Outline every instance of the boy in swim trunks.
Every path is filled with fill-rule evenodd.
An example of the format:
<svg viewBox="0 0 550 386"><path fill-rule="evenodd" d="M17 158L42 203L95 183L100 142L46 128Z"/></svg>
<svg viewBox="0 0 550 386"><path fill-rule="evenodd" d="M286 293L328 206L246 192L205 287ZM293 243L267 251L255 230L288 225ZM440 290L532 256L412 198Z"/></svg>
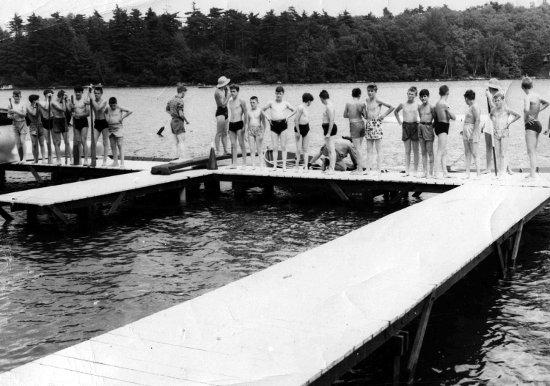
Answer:
<svg viewBox="0 0 550 386"><path fill-rule="evenodd" d="M475 92L472 90L467 90L464 95L465 102L468 106L468 110L465 116L462 134L465 152L465 162L466 178L470 178L470 171L471 159L473 156L477 177L481 175L478 159L478 155L479 141L481 133L480 128L480 121L481 111L475 102Z"/></svg>
<svg viewBox="0 0 550 386"><path fill-rule="evenodd" d="M519 114L504 107L504 95L498 91L493 98L493 106L491 109L491 117L493 129L493 140L495 147L497 165L497 173L504 173L506 170L509 174L513 174L508 164L506 154L506 147L509 135L509 126L520 118ZM515 117L510 123L509 120L510 116Z"/></svg>
<svg viewBox="0 0 550 386"><path fill-rule="evenodd" d="M367 85L367 92L368 96L366 102L366 131L367 147L366 170L365 174L368 174L370 170L370 159L373 154L373 147L376 147L377 157L377 170L382 174L382 142L383 134L381 126L383 119L393 111L394 107L382 101L377 98L377 86L373 84ZM381 111L382 105L388 109L382 114Z"/></svg>
<svg viewBox="0 0 550 386"><path fill-rule="evenodd" d="M350 141L342 139L335 139L334 144L335 152L336 156L335 171L344 171L356 169L358 165L358 155L357 150L354 145ZM325 160L323 163L323 167L326 166L326 160L329 156L329 152L326 145L323 145L320 149L312 158L311 163L316 163L319 158L323 157ZM345 162L348 156L350 157L352 163Z"/></svg>
<svg viewBox="0 0 550 386"><path fill-rule="evenodd" d="M216 110L215 114L217 125L217 127L214 141L217 153L220 153L220 141L223 146L224 153L229 154L227 147L227 143L228 129L227 125L228 115L228 110L227 105L231 96L231 95L227 86L230 82L230 79L222 75L218 80L214 97L216 104Z"/></svg>
<svg viewBox="0 0 550 386"><path fill-rule="evenodd" d="M61 139L64 139L65 149L65 163L67 164L70 158L71 150L68 141L68 134L66 116L65 114L67 110L67 97L63 89L57 92L57 98L52 101L51 100L52 123L52 135L55 151L57 163L59 166L61 163L61 151L60 149Z"/></svg>
<svg viewBox="0 0 550 386"><path fill-rule="evenodd" d="M109 99L109 105L105 110L105 118L108 124L109 137L113 159L113 163L109 166L114 167L119 167L117 154L120 154L120 168L124 169L123 135L123 120L127 117L132 114L132 111L122 108L117 105L117 100L114 96Z"/></svg>
<svg viewBox="0 0 550 386"><path fill-rule="evenodd" d="M88 165L88 148L87 144L88 122L87 118L90 112L89 101L83 98L83 87L79 86L74 87L75 98L71 100L71 107L73 118L73 147L78 147L78 154L82 154L84 159L83 162L84 167ZM81 163L79 159L76 159L77 163Z"/></svg>
<svg viewBox="0 0 550 386"><path fill-rule="evenodd" d="M183 99L187 90L187 88L183 85L177 85L177 94L167 103L166 112L171 115L170 127L175 140L176 148L176 160L171 162L183 161L184 157L185 124L189 124L189 122L185 116L184 111L184 104Z"/></svg>
<svg viewBox="0 0 550 386"><path fill-rule="evenodd" d="M278 149L280 145L282 153L282 162L283 171L286 171L287 150L286 149L286 131L288 124L288 120L296 113L296 109L289 103L283 100L284 93L284 89L282 86L278 86L275 91L276 98L262 108L262 113L271 126L271 136L273 147L273 166L272 171L276 170L278 159ZM270 111L270 118L264 113L269 109ZM291 112L288 116L286 110Z"/></svg>
<svg viewBox="0 0 550 386"><path fill-rule="evenodd" d="M231 84L230 89L231 98L228 103L229 113L229 133L231 142L232 160L232 164L230 168L237 168L237 141L240 146L241 150L243 163L242 167L246 168L246 157L247 153L245 143L245 132L244 127L247 114L247 107L245 101L239 97L239 86Z"/></svg>
<svg viewBox="0 0 550 386"><path fill-rule="evenodd" d="M294 127L296 144L296 168L299 169L300 153L302 150L304 162L303 166L304 170L307 170L309 155L309 145L310 137L308 134L310 130L309 123L309 107L314 99L310 93L304 93L302 96L302 101L303 103L298 106L295 121L295 129Z"/></svg>
<svg viewBox="0 0 550 386"><path fill-rule="evenodd" d="M48 152L48 164L51 164L53 161L52 157L51 134L51 128L52 123L50 115L51 109L50 103L53 94L53 90L47 89L43 91L44 97L44 101L38 102L38 106L40 110L41 115L41 119L42 125L45 130L44 135L46 140L46 144Z"/></svg>
<svg viewBox="0 0 550 386"><path fill-rule="evenodd" d="M366 133L363 118L367 116L365 104L360 101L361 91L358 87L352 90L352 95L353 101L347 103L344 112L344 118L349 118L350 130L350 135L353 144L358 154L357 160L358 166L356 170L351 173L354 174L363 174L362 150L361 152L363 138Z"/></svg>
<svg viewBox="0 0 550 386"><path fill-rule="evenodd" d="M326 106L323 112L322 121L322 125L325 143L325 146L329 153L329 167L326 174L332 174L335 169L336 158L335 145L335 137L337 133L337 127L334 121L335 119L335 108L333 103L329 99L329 95L326 90L322 90L319 96L322 103Z"/></svg>
<svg viewBox="0 0 550 386"><path fill-rule="evenodd" d="M532 179L537 178L538 175L536 170L538 138L542 130L542 126L538 119L538 116L541 111L548 107L549 103L540 97L539 94L533 91L533 82L531 78L527 77L522 79L521 87L526 95L524 99L524 108L525 138L530 164L530 174L526 177Z"/></svg>
<svg viewBox="0 0 550 386"><path fill-rule="evenodd" d="M30 104L27 108L27 116L30 122L29 129L31 135L32 147L32 151L34 159L34 163L39 163L39 157L44 163L46 157L45 153L44 140L44 132L45 130L42 126L40 110L38 106L39 95L33 94L29 96L29 100ZM43 158L40 158L40 154L39 149L41 152Z"/></svg>
<svg viewBox="0 0 550 386"><path fill-rule="evenodd" d="M93 89L94 96L93 98L88 94L89 100L94 113L94 128L95 132L94 139L96 143L101 135L104 149L102 166L107 166L107 156L109 144L109 135L108 124L105 118L105 111L107 107L107 101L102 99L103 93L102 87L98 86ZM88 90L90 94L90 87Z"/></svg>
<svg viewBox="0 0 550 386"><path fill-rule="evenodd" d="M25 161L26 151L26 136L29 131L25 120L26 114L26 107L21 101L21 91L17 90L14 90L12 95L13 97L13 103L10 98L10 107L8 110L8 118L12 119L13 132L15 137L18 154L21 162Z"/></svg>
<svg viewBox="0 0 550 386"><path fill-rule="evenodd" d="M245 121L246 126L246 130L249 136L249 142L253 169L255 169L255 163L256 153L257 151L259 167L264 168L264 161L263 138L265 130L265 119L258 107L259 99L255 96L251 96L250 101L251 109L247 113Z"/></svg>
<svg viewBox="0 0 550 386"><path fill-rule="evenodd" d="M449 87L443 84L439 89L440 98L435 107L435 115L436 121L434 127L434 132L438 139L438 147L435 162L434 171L436 178L442 178L437 172L438 167L441 167L442 174L445 178L449 177L448 174L446 162L447 153L446 149L447 143L447 138L449 130L449 119L453 120L456 119L455 115L451 112L450 107L447 101L449 94Z"/></svg>
<svg viewBox="0 0 550 386"><path fill-rule="evenodd" d="M415 100L417 93L417 88L413 86L408 89L407 94L407 101L401 104L395 109L394 114L399 125L402 126L402 139L405 149L405 172L404 176L409 176L410 172L410 159L411 147L414 155L414 172L415 176L418 176L419 155L419 136L418 132L419 120L419 116L418 105ZM403 109L403 120L402 122L398 113Z"/></svg>
<svg viewBox="0 0 550 386"><path fill-rule="evenodd" d="M422 89L419 94L421 103L418 107L418 111L420 119L419 128L419 142L422 156L423 174L419 177L428 177L432 178L434 175L434 159L433 144L435 137L433 125L434 116L435 112L434 107L429 104L429 91L426 89Z"/></svg>

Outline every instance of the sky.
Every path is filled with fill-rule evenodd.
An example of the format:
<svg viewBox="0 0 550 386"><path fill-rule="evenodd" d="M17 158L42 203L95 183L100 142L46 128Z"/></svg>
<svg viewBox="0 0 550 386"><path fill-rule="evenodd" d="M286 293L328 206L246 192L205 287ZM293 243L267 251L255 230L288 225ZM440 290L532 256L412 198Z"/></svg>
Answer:
<svg viewBox="0 0 550 386"><path fill-rule="evenodd" d="M354 15L363 15L371 12L376 15L381 15L383 8L387 7L392 13L397 14L408 8L415 8L421 4L425 7L432 6L440 6L445 3L451 8L459 10L489 2L489 0L426 0L420 1L410 0L270 0L195 0L196 6L206 14L211 7L216 7L224 9L236 9L246 13L253 12L261 15L273 8L277 13L284 10L293 5L298 12L305 11L309 13L315 11L322 12L323 10L332 15L337 15L345 10ZM0 26L5 28L16 12L25 19L34 12L40 16L47 17L54 12L58 11L63 15L70 13L81 13L89 16L95 9L108 20L117 3L119 7L129 9L136 8L144 11L151 7L155 12L160 13L167 11L171 13L179 12L181 16L192 9L193 0L2 0L0 8ZM510 2L515 5L528 6L532 1L538 6L543 0L512 0L506 1L496 0L500 3Z"/></svg>

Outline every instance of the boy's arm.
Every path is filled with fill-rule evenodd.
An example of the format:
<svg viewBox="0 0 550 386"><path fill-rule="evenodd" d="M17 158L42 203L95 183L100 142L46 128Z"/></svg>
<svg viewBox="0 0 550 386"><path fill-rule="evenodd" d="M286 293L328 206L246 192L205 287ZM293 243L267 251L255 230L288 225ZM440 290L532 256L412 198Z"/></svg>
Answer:
<svg viewBox="0 0 550 386"><path fill-rule="evenodd" d="M348 110L349 106L349 103L346 103L346 108L345 106L343 117L345 118L349 118Z"/></svg>
<svg viewBox="0 0 550 386"><path fill-rule="evenodd" d="M549 102L544 99L540 98L541 107L540 111L541 111L548 107L549 106Z"/></svg>
<svg viewBox="0 0 550 386"><path fill-rule="evenodd" d="M454 113L450 110L450 106L447 104L445 104L445 110L449 119L454 120L456 120L456 117Z"/></svg>
<svg viewBox="0 0 550 386"><path fill-rule="evenodd" d="M474 119L474 130L476 130L479 128L480 124L480 108L476 106L476 107L472 109L472 111Z"/></svg>
<svg viewBox="0 0 550 386"><path fill-rule="evenodd" d="M287 123L288 121L292 116L296 114L297 111L296 108L291 105L287 102L286 104L286 108L290 110L292 113L288 116L286 118Z"/></svg>
<svg viewBox="0 0 550 386"><path fill-rule="evenodd" d="M121 113L125 113L127 114L123 115L122 114L121 121L133 113L134 112L123 108L119 108L121 109Z"/></svg>
<svg viewBox="0 0 550 386"><path fill-rule="evenodd" d="M266 106L262 107L261 112L261 117L262 115L267 123L268 121L270 125L271 124L271 120L269 119L265 113L265 111L266 111L271 108L271 102L269 102Z"/></svg>
<svg viewBox="0 0 550 386"><path fill-rule="evenodd" d="M513 120L508 123L507 124L506 126L507 128L515 122L521 118L520 114L519 114L514 111L508 109L504 110L510 115L511 115L514 117Z"/></svg>
<svg viewBox="0 0 550 386"><path fill-rule="evenodd" d="M486 96L489 108L489 111L492 111L495 107L495 106L492 94L490 93L488 89L486 91Z"/></svg>
<svg viewBox="0 0 550 386"><path fill-rule="evenodd" d="M302 114L303 114L303 108L304 107L300 106L297 108L297 112L295 118L295 126L297 127L299 124L300 119Z"/></svg>
<svg viewBox="0 0 550 386"><path fill-rule="evenodd" d="M329 120L329 125L327 133L326 138L329 138L331 134L335 119L335 110L333 107L332 109L327 107L327 113Z"/></svg>
<svg viewBox="0 0 550 386"><path fill-rule="evenodd" d="M377 101L378 104L386 107L387 109L385 113L380 115L378 120L382 120L390 114L394 109L395 108L391 105L382 101L378 100Z"/></svg>
<svg viewBox="0 0 550 386"><path fill-rule="evenodd" d="M529 122L533 120L533 119L530 115L530 96L528 95L526 95L524 99L524 117L526 122Z"/></svg>
<svg viewBox="0 0 550 386"><path fill-rule="evenodd" d="M243 122L245 125L248 119L248 111L247 106L245 101L241 99L240 101L242 112Z"/></svg>
<svg viewBox="0 0 550 386"><path fill-rule="evenodd" d="M61 105L56 101L52 101L50 105L52 109L53 109L57 111L62 112L64 111L64 107Z"/></svg>
<svg viewBox="0 0 550 386"><path fill-rule="evenodd" d="M313 164L321 157L322 153L320 149L312 158L310 162L310 164Z"/></svg>
<svg viewBox="0 0 550 386"><path fill-rule="evenodd" d="M402 109L403 108L403 104L402 103L398 105L396 109L395 107L394 114L395 116L399 125L401 126L402 124L402 122L400 118L399 113Z"/></svg>

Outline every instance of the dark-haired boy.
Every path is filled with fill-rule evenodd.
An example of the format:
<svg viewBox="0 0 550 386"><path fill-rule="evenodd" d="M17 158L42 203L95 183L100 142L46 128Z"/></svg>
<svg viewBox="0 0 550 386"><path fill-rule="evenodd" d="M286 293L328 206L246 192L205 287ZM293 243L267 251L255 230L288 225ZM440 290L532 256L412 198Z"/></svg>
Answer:
<svg viewBox="0 0 550 386"><path fill-rule="evenodd" d="M469 107L464 120L464 124L462 132L465 154L465 163L466 177L470 178L470 170L471 158L473 157L476 169L476 173L479 178L480 174L480 169L478 159L478 152L479 142L481 134L480 123L481 109L475 104L475 92L472 90L467 90L464 95L465 102Z"/></svg>
<svg viewBox="0 0 550 386"><path fill-rule="evenodd" d="M239 97L240 88L236 85L231 85L230 90L231 98L228 103L229 113L229 134L231 143L232 159L232 164L230 168L237 168L237 144L239 144L241 149L243 163L242 167L246 168L246 158L247 154L244 135L245 133L244 127L247 114L247 109L246 102Z"/></svg>
<svg viewBox="0 0 550 386"><path fill-rule="evenodd" d="M114 167L119 167L117 155L120 155L120 168L125 169L124 161L123 138L123 120L127 117L132 114L132 111L119 107L117 103L117 100L114 96L109 99L109 104L103 113L108 124L109 139L113 156L113 163L109 166Z"/></svg>
<svg viewBox="0 0 550 386"><path fill-rule="evenodd" d="M44 144L44 133L45 131L42 125L41 118L40 109L38 106L39 95L33 94L29 96L29 100L30 104L27 108L27 116L30 122L29 129L31 137L32 147L32 151L35 163L39 163L39 158L43 163L46 158ZM42 154L42 158L38 157L40 156L39 148Z"/></svg>
<svg viewBox="0 0 550 386"><path fill-rule="evenodd" d="M446 148L447 144L447 139L450 125L448 121L456 119L455 115L451 112L450 107L447 101L449 94L449 87L443 84L439 89L440 98L435 107L435 114L437 118L434 129L435 134L438 139L438 148L437 150L434 171L436 178L440 177L437 172L437 168L441 166L442 176L448 178L447 163L446 165L447 152Z"/></svg>
<svg viewBox="0 0 550 386"><path fill-rule="evenodd" d="M377 169L381 174L384 170L382 168L382 143L383 133L381 125L384 118L394 110L394 107L389 104L382 101L377 98L377 85L371 84L367 86L366 115L366 129L367 149L366 166L366 174L368 174L370 170L370 159L373 154L373 147L376 147L377 157ZM382 105L388 109L383 113L381 113Z"/></svg>
<svg viewBox="0 0 550 386"><path fill-rule="evenodd" d="M40 110L42 126L43 126L45 130L44 135L46 140L46 144L48 153L48 162L50 165L53 161L52 142L51 128L52 130L52 122L50 114L51 110L50 102L54 92L50 89L43 90L44 100L38 102L38 106Z"/></svg>
<svg viewBox="0 0 550 386"><path fill-rule="evenodd" d="M354 88L352 91L352 95L353 101L346 103L343 117L349 119L350 131L350 136L354 146L358 154L357 160L358 166L351 174L363 174L363 167L362 142L365 135L365 124L362 118L367 116L366 105L360 101L361 93L360 88Z"/></svg>
<svg viewBox="0 0 550 386"><path fill-rule="evenodd" d="M59 166L61 163L61 151L60 149L61 139L64 139L65 151L65 163L67 164L71 154L71 149L68 140L68 134L66 116L65 114L67 110L67 97L63 89L57 92L57 98L51 101L52 123L52 135L55 151L57 163Z"/></svg>
<svg viewBox="0 0 550 386"><path fill-rule="evenodd" d="M89 124L88 123L88 117L90 113L89 99L83 99L83 86L76 86L74 89L75 97L71 104L71 108L73 119L73 147L78 147L78 154L83 154L83 166L88 166L88 155L87 136ZM75 161L79 163L79 159Z"/></svg>
<svg viewBox="0 0 550 386"><path fill-rule="evenodd" d="M175 140L176 146L176 158L173 162L183 161L184 157L185 124L190 124L184 113L184 103L183 99L188 89L183 85L177 85L177 94L166 104L166 112L170 114L171 118L170 124L171 130Z"/></svg>
<svg viewBox="0 0 550 386"><path fill-rule="evenodd" d="M304 171L308 169L309 149L310 136L308 135L310 130L309 121L310 123L309 112L309 107L314 99L310 93L304 93L302 96L302 103L297 108L295 119L295 129L294 127L296 144L296 168L299 169L300 155L303 154L304 163L303 167Z"/></svg>
<svg viewBox="0 0 550 386"><path fill-rule="evenodd" d="M103 93L102 87L98 86L93 89L94 97L89 96L90 103L94 113L94 128L95 132L94 139L96 143L101 135L104 149L102 166L107 166L107 161L109 142L109 127L107 122L105 118L105 111L107 107L107 101L102 99Z"/></svg>
<svg viewBox="0 0 550 386"><path fill-rule="evenodd" d="M251 109L247 111L247 115L245 120L246 130L249 137L249 143L251 156L252 168L255 169L255 162L256 154L257 152L259 167L264 168L264 161L263 138L265 130L265 119L258 107L259 100L255 95L250 98Z"/></svg>
<svg viewBox="0 0 550 386"><path fill-rule="evenodd" d="M421 103L418 107L418 111L420 119L419 128L419 141L422 157L423 173L420 177L428 177L432 178L434 175L434 158L433 145L435 137L433 125L434 116L435 112L434 107L429 104L429 91L426 89L422 89L419 94Z"/></svg>
<svg viewBox="0 0 550 386"><path fill-rule="evenodd" d="M418 105L415 100L417 93L417 88L413 86L408 89L407 94L407 101L398 105L394 112L396 118L399 125L402 126L402 139L405 149L405 172L404 176L410 176L410 159L411 147L414 155L414 175L418 177L419 153L419 137L418 133L419 117ZM399 113L403 109L403 120L401 121Z"/></svg>
<svg viewBox="0 0 550 386"><path fill-rule="evenodd" d="M275 100L270 101L267 105L262 108L262 113L270 124L271 130L271 136L273 147L273 166L272 171L276 170L278 159L278 149L280 145L282 152L282 163L283 171L286 171L287 152L286 147L287 138L285 133L288 126L288 120L296 113L296 109L287 102L283 100L284 92L284 88L281 86L277 86L275 92ZM265 111L270 110L270 118L265 115ZM287 115L286 110L290 110L291 114Z"/></svg>
<svg viewBox="0 0 550 386"><path fill-rule="evenodd" d="M322 121L322 126L324 137L326 147L329 153L329 167L327 171L328 175L334 173L335 169L336 158L335 143L335 137L337 133L337 126L335 123L335 106L330 100L329 94L326 90L322 90L319 95L321 102L326 106L323 112Z"/></svg>
<svg viewBox="0 0 550 386"><path fill-rule="evenodd" d="M533 82L531 78L526 77L522 80L521 87L526 95L524 99L524 111L525 133L525 137L530 166L530 172L527 178L533 179L537 178L537 150L539 134L541 133L542 127L538 117L540 112L549 106L548 101L542 99L538 93L533 90Z"/></svg>
<svg viewBox="0 0 550 386"><path fill-rule="evenodd" d="M26 151L26 136L28 132L28 128L25 120L26 114L26 107L21 101L21 91L15 89L12 94L14 100L10 103L10 107L8 110L8 117L12 119L12 125L15 138L17 151L21 162L25 161Z"/></svg>

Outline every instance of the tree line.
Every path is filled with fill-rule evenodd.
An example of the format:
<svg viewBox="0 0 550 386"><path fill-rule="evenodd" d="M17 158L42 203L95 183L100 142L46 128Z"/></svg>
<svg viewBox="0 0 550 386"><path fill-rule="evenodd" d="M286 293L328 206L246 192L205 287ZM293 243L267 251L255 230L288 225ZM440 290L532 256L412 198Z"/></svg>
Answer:
<svg viewBox="0 0 550 386"><path fill-rule="evenodd" d="M299 13L292 7L280 14L270 11L263 15L211 8L207 13L193 5L193 10L181 16L177 13L157 14L150 9L144 14L136 9L128 10L116 7L110 19L106 20L97 12L90 16L69 14L65 17L56 12L46 19L33 14L25 21L16 14L5 30L0 29L0 82L23 87L101 83L108 85L166 85L178 82L214 84L222 73L239 82L254 80L270 83L279 82L297 83L375 81L410 81L424 79L454 79L472 77L518 77L524 74L536 75L545 68L550 45L550 7L546 5L528 8L493 2L458 12L446 6L408 9L396 16L386 9L380 18L373 15L353 16L346 12L334 17L324 13Z"/></svg>

